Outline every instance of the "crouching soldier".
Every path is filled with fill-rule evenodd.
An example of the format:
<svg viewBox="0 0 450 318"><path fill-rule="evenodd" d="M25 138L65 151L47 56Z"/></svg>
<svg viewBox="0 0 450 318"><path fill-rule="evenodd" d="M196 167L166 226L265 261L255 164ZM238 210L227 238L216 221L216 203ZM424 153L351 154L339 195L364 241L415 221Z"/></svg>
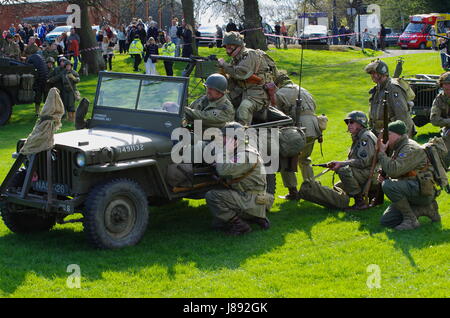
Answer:
<svg viewBox="0 0 450 318"><path fill-rule="evenodd" d="M232 122L221 129L222 133L222 137L218 137L215 142L219 142L218 147L223 147L223 151L216 153L216 171L224 186L224 189L211 190L205 194L206 202L214 218L213 223L214 227L223 229L228 235L239 235L247 233L252 230L249 223L254 223L259 225L263 229L268 229L270 225L266 215L269 203L269 199L266 193L266 177L263 162L257 150L245 143L244 132L243 126L238 123Z"/></svg>
<svg viewBox="0 0 450 318"><path fill-rule="evenodd" d="M379 180L382 184L383 191L392 203L384 213L381 219L381 225L393 228L397 230L407 230L414 229L420 226L417 216L428 216L434 222L440 221L440 216L438 212L438 205L435 199L436 193L433 183L433 179L432 166L429 161L424 149L416 142L408 137L408 129L404 122L399 120L389 124L389 141L384 145L380 138L376 146L379 150L378 159L382 169L386 176L385 179L380 173ZM386 150L389 148L392 152L391 158L387 156Z"/></svg>
<svg viewBox="0 0 450 318"><path fill-rule="evenodd" d="M355 205L350 209L357 210L361 210L366 209L370 206L364 201L363 195L364 187L370 176L371 165L374 157L377 138L368 128L368 118L363 112L357 111L353 111L347 115L345 121L352 138L352 145L346 161L332 161L328 163L328 167L339 175L341 182L336 185L344 190L347 194L355 199Z"/></svg>
<svg viewBox="0 0 450 318"><path fill-rule="evenodd" d="M207 89L206 94L195 101L188 107L185 110L185 114L187 121L192 123L195 120L202 120L202 127L205 129L212 127L222 128L227 122L233 122L235 114L234 108L226 95L227 91L227 80L222 74L212 74L207 79L204 85Z"/></svg>

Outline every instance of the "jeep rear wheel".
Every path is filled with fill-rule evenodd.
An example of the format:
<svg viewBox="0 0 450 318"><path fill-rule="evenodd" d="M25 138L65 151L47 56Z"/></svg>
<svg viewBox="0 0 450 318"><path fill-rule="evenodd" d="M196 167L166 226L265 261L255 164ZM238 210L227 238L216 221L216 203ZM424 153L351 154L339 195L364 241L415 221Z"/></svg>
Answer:
<svg viewBox="0 0 450 318"><path fill-rule="evenodd" d="M12 103L8 95L4 92L0 92L0 126L4 125L7 123L11 116L12 112Z"/></svg>
<svg viewBox="0 0 450 318"><path fill-rule="evenodd" d="M146 230L149 216L148 209L148 203L146 195L139 185L134 181L127 179L117 179L96 187L91 191L86 202L83 225L89 242L99 249L112 249L135 245L140 241Z"/></svg>
<svg viewBox="0 0 450 318"><path fill-rule="evenodd" d="M56 219L55 215L42 216L38 214L39 210L17 205L11 203L7 203L7 204L0 208L2 219L5 224L12 232L21 234L39 232L45 232L51 230L56 223Z"/></svg>

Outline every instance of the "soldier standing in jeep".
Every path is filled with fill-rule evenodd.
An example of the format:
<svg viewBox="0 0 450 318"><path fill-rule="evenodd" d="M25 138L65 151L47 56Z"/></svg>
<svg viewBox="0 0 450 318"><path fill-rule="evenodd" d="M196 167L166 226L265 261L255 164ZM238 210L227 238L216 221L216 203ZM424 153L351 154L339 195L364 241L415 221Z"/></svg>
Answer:
<svg viewBox="0 0 450 318"><path fill-rule="evenodd" d="M389 92L387 100L389 111L389 122L392 122L396 120L401 120L407 125L407 133L409 137L413 137L417 133L410 112L405 91L397 82L397 81L389 76L389 69L385 62L378 59L373 61L365 67L365 71L370 74L373 82L377 84L375 87L370 90L371 96L369 100L370 104L369 119L369 126L374 134L378 136L383 126L383 109L382 104L385 97L385 92Z"/></svg>
<svg viewBox="0 0 450 318"><path fill-rule="evenodd" d="M447 154L446 167L450 167L450 72L446 72L441 75L439 79L439 85L443 90L435 99L432 106L430 119L432 124L442 128L442 134L449 153Z"/></svg>
<svg viewBox="0 0 450 318"><path fill-rule="evenodd" d="M223 45L225 48L228 56L232 57L232 61L228 63L222 58L217 61L219 65L232 83L242 89L242 96L236 114L236 120L245 126L251 124L254 113L261 110L265 107L269 106L269 96L265 89L265 85L274 81L274 74L277 73L275 64L264 51L246 48L243 38L238 32L225 33L223 40Z"/></svg>

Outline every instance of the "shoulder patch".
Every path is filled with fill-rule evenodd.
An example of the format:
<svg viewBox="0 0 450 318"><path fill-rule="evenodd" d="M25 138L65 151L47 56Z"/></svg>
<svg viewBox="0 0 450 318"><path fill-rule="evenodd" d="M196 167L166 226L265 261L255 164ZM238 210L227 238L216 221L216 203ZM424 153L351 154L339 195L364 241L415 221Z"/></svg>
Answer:
<svg viewBox="0 0 450 318"><path fill-rule="evenodd" d="M406 157L406 154L404 153L399 153L398 157L402 158Z"/></svg>

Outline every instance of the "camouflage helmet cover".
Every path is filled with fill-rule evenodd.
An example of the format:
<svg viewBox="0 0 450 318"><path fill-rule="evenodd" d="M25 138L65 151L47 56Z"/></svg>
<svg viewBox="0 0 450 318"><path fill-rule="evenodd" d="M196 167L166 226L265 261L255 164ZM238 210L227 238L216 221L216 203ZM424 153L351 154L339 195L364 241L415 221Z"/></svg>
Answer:
<svg viewBox="0 0 450 318"><path fill-rule="evenodd" d="M50 58L49 56L46 60L46 63L55 63L55 59L54 58L50 56Z"/></svg>
<svg viewBox="0 0 450 318"><path fill-rule="evenodd" d="M377 60L374 60L366 66L364 70L368 73L370 74L370 73L374 72L378 73L382 75L389 75L389 70L387 64L379 59L375 59Z"/></svg>
<svg viewBox="0 0 450 318"><path fill-rule="evenodd" d="M351 111L344 120L347 125L350 120L351 120L358 123L365 128L369 127L368 126L368 119L365 113L361 111Z"/></svg>
<svg viewBox="0 0 450 318"><path fill-rule="evenodd" d="M230 31L232 32L227 32L225 33L223 38L223 42L222 42L224 46L227 45L231 45L244 46L244 42L243 37L240 33L235 31Z"/></svg>
<svg viewBox="0 0 450 318"><path fill-rule="evenodd" d="M446 72L442 74L441 74L438 81L438 84L442 87L443 84L449 84L450 82L450 72Z"/></svg>
<svg viewBox="0 0 450 318"><path fill-rule="evenodd" d="M208 77L204 85L205 86L209 88L212 88L224 94L226 93L228 86L228 82L224 75L218 73L214 73Z"/></svg>
<svg viewBox="0 0 450 318"><path fill-rule="evenodd" d="M245 128L243 125L237 122L228 122L220 129L224 138L228 136L229 137L234 137L235 140L239 140L246 141ZM235 135L229 135L231 131Z"/></svg>

